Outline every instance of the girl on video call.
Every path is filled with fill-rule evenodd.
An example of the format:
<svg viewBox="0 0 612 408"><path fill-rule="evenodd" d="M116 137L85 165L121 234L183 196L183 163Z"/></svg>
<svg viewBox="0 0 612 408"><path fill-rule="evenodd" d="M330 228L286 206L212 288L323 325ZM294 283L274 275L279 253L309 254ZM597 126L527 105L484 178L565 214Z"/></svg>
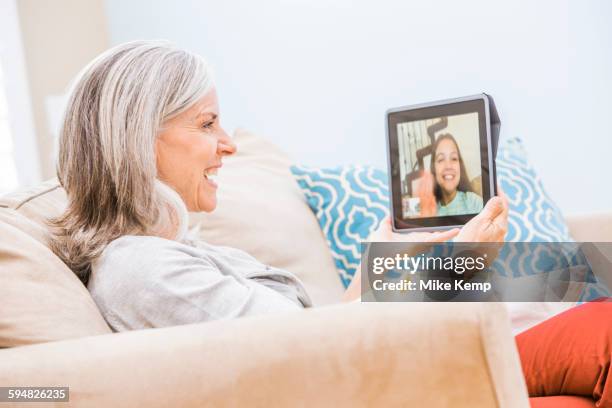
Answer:
<svg viewBox="0 0 612 408"><path fill-rule="evenodd" d="M447 133L438 136L432 148L432 158L430 168L431 175L424 171L422 187L417 194L421 199L421 216L443 216L479 213L483 207L483 198L474 192L458 145L452 134Z"/></svg>

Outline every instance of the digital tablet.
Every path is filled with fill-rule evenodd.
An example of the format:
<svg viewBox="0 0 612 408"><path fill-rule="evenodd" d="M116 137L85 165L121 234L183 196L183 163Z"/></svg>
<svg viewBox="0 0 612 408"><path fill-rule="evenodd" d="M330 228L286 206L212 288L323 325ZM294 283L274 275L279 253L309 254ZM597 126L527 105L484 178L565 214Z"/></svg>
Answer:
<svg viewBox="0 0 612 408"><path fill-rule="evenodd" d="M422 230L439 230L463 225L480 212L487 201L497 193L495 158L499 136L500 120L492 98L487 93L471 96L391 109L386 112L387 137L390 195L390 208L394 231L399 232Z"/></svg>

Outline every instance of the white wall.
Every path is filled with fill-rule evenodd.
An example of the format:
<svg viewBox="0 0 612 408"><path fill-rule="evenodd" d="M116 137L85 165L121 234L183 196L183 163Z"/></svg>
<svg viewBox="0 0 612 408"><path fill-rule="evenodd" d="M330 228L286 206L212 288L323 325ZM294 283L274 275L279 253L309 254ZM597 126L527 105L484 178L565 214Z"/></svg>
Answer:
<svg viewBox="0 0 612 408"><path fill-rule="evenodd" d="M37 0L20 0L16 3L18 12L24 54L27 67L27 77L39 155L40 170L44 180L56 175L56 139L66 100L63 96L67 90L70 82L85 64L108 47L107 20L104 14L105 6L104 0L88 0L82 1L64 0L41 1Z"/></svg>
<svg viewBox="0 0 612 408"><path fill-rule="evenodd" d="M0 0L0 61L2 73L0 80L0 90L3 106L0 113L3 129L0 130L0 150L3 154L0 158L0 189L7 191L14 189L18 184L24 186L35 184L41 180L38 151L33 118L20 28L19 24L16 0Z"/></svg>
<svg viewBox="0 0 612 408"><path fill-rule="evenodd" d="M228 127L243 126L266 135L304 164L325 165L360 162L384 165L384 111L390 107L487 91L495 97L502 119L502 136L522 136L548 189L566 213L612 209L612 189L608 180L612 149L612 136L607 122L612 114L612 30L608 23L612 18L612 2L601 0L583 1L561 0L509 0L502 2L482 0L392 1L261 0L257 1L137 0L132 1L106 0L112 44L143 38L165 38L205 55L216 69L223 119Z"/></svg>

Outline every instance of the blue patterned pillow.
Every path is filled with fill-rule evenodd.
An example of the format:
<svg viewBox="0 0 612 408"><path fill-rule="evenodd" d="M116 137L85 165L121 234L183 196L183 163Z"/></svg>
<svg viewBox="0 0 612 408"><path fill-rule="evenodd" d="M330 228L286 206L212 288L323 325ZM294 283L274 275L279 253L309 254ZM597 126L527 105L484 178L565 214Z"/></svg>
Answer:
<svg viewBox="0 0 612 408"><path fill-rule="evenodd" d="M509 223L507 241L516 242L573 242L567 226L559 209L545 191L540 178L528 161L522 140L513 138L501 142L496 160L498 183L509 199Z"/></svg>
<svg viewBox="0 0 612 408"><path fill-rule="evenodd" d="M338 272L344 286L348 286L360 262L360 243L368 238L371 232L377 228L381 221L388 213L388 186L386 173L372 167L354 166L321 169L301 166L292 166L291 170L306 197L309 206L315 214L328 243Z"/></svg>
<svg viewBox="0 0 612 408"><path fill-rule="evenodd" d="M306 197L308 204L315 214L330 247L335 264L344 285L348 286L359 264L360 258L360 242L366 239L378 226L380 222L388 212L388 180L385 172L375 168L366 166L353 166L333 168L314 168L302 166L292 166L291 170ZM498 150L497 162L498 182L508 197L510 203L508 241L525 242L572 242L567 226L559 209L545 192L539 177L527 160L524 148L520 138L503 140Z"/></svg>

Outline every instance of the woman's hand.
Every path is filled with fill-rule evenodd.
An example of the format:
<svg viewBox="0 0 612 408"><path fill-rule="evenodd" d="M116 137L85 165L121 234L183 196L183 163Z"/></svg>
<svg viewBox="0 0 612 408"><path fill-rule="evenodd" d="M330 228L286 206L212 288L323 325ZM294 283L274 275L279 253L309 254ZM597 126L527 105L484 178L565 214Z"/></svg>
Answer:
<svg viewBox="0 0 612 408"><path fill-rule="evenodd" d="M456 236L460 231L458 227L450 230L437 232L424 232L396 233L392 231L392 219L388 216L383 219L383 220L377 230L372 233L368 239L369 242L420 242L424 243L429 242L444 242Z"/></svg>
<svg viewBox="0 0 612 408"><path fill-rule="evenodd" d="M430 243L444 242L455 237L455 242L503 242L508 229L508 200L502 190L498 188L499 195L490 199L481 212L460 229L456 228L447 231L435 232L417 232L402 234L393 232L390 217L386 217L381 223L378 229L368 237L368 242L407 242ZM361 297L361 283L360 268L358 268L353 280L344 295L343 301L357 300ZM486 248L490 251L495 248ZM491 259L496 258L492 255Z"/></svg>
<svg viewBox="0 0 612 408"><path fill-rule="evenodd" d="M481 212L473 218L464 226L456 237L454 242L503 242L508 228L508 200L502 190L498 188L499 195L494 197L489 200Z"/></svg>
<svg viewBox="0 0 612 408"><path fill-rule="evenodd" d="M415 232L402 234L393 232L391 223L391 219L388 215L381 223L378 229L370 235L367 241L372 242L397 242L432 243L444 242L449 240L456 236L459 232L459 228L438 232ZM357 270L352 280L343 297L343 301L351 301L360 299L361 293L361 265ZM412 250L418 253L419 248L413 247Z"/></svg>

